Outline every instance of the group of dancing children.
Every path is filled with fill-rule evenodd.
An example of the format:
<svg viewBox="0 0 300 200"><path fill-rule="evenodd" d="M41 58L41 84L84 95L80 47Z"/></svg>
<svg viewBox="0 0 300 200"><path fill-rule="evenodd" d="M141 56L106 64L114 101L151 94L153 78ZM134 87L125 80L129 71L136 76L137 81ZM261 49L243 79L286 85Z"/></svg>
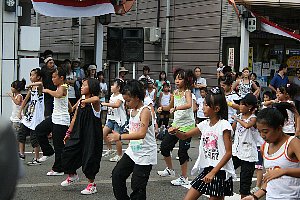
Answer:
<svg viewBox="0 0 300 200"><path fill-rule="evenodd" d="M168 129L161 142L160 150L166 165L165 169L156 173L161 177L176 177L172 161L171 153L178 142L179 144L178 154L180 166L180 176L171 182L175 186L192 185L183 199L189 200L197 199L202 195L209 195L211 199L224 199L224 196L233 196L233 181L236 177L235 170L240 167L240 194L242 199L247 200L257 199L265 195L267 199L300 199L300 141L296 136L300 136L300 117L291 100L298 90L294 85L289 85L278 88L276 97L273 101L270 93L264 93L264 101L259 106L256 96L250 93L241 97L232 90L233 81L230 75L220 76L220 86L209 90L199 87L201 98L196 100L199 107L195 108L195 99L192 94L192 87L194 83L194 75L190 70L177 69L174 73L174 77L176 88L172 94L169 90L171 85L165 81L158 96L154 91L147 91L149 80L133 80L126 82L120 79L114 80L111 89L112 94L108 103L99 101L100 88L98 80L90 78L82 81L81 93L82 97L73 106L68 103L68 87L65 83L66 73L63 68L57 68L52 75L52 80L57 89L54 91L43 88L39 69L33 69L30 74L31 83L28 87L28 92L24 100L20 94L25 86L25 81L16 81L11 84L12 92L13 110L11 120L18 131L19 150L20 158L25 159L25 137L30 134L30 140L35 152L35 156L29 165L37 165L51 156L55 153L55 161L51 171L46 174L50 176L68 174L67 178L60 185L68 186L80 181L76 171L80 166L89 183L85 189L80 192L84 194L93 194L97 192L95 181L95 176L99 172L101 158L115 155L110 161L118 161L112 172L112 185L115 198L119 200L134 199L146 199L146 188L152 167L157 164L157 154L156 131L162 125ZM190 183L188 179L188 163L190 159L188 152L191 142L191 138L197 135L200 139L198 156L191 173L197 177ZM49 94L54 97L54 107L52 117L44 119L44 94ZM103 129L100 118L101 106L107 106L108 110L106 123ZM257 167L257 188L250 193L253 174ZM128 196L126 181L131 174L131 192ZM47 134L52 132L54 150L49 145ZM122 140L129 140L128 146L122 156ZM102 155L103 141L107 144L107 151ZM44 123L52 126L46 131L45 127L39 127ZM154 110L156 96L159 100L157 104L157 114ZM39 147L43 149L43 157L39 158ZM169 128L169 119L172 114L174 118ZM112 149L112 142L116 142L116 151ZM70 120L70 111L75 113ZM264 164L265 174L263 175L262 165Z"/></svg>

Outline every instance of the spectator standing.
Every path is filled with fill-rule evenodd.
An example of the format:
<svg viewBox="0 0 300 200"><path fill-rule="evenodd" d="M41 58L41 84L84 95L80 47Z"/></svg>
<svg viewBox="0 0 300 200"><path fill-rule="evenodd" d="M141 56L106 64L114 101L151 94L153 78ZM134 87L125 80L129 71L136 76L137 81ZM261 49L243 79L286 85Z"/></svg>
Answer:
<svg viewBox="0 0 300 200"><path fill-rule="evenodd" d="M300 68L297 68L296 71L296 75L293 80L293 83L298 86L300 87ZM297 94L294 99L295 105L297 109L298 113L300 113L300 94Z"/></svg>
<svg viewBox="0 0 300 200"><path fill-rule="evenodd" d="M277 88L279 88L281 86L286 86L289 82L288 77L286 75L288 66L286 65L288 64L281 64L279 68L278 73L274 76L269 85L269 87L272 91L272 92L276 94Z"/></svg>
<svg viewBox="0 0 300 200"><path fill-rule="evenodd" d="M143 68L143 75L140 76L138 80L145 79L149 80L150 79L151 79L149 75L150 70L149 66L145 65Z"/></svg>
<svg viewBox="0 0 300 200"><path fill-rule="evenodd" d="M170 81L167 80L166 72L165 71L161 71L159 75L158 80L155 81L155 86L157 90L157 104L161 93L162 91L163 93L163 86L165 82L169 84L170 86Z"/></svg>
<svg viewBox="0 0 300 200"><path fill-rule="evenodd" d="M85 78L85 74L83 69L81 69L80 65L81 63L79 59L75 59L74 61L73 59L72 66L73 73L74 71L76 75L74 86L76 99L77 101L81 96L81 91L80 93L82 83L81 81Z"/></svg>
<svg viewBox="0 0 300 200"><path fill-rule="evenodd" d="M201 68L199 67L195 67L194 70L195 81L193 87L193 93L195 94L196 98L197 99L201 97L200 92L200 88L206 87L207 86L206 81L206 79L201 77Z"/></svg>
<svg viewBox="0 0 300 200"><path fill-rule="evenodd" d="M253 81L249 79L250 77L250 72L248 68L244 68L242 71L243 75L242 79L238 80L233 84L233 88L237 88L238 86L238 93L241 98L244 98L248 93L252 93L252 89L256 90L255 91L253 94L257 97L258 97L260 90L257 86Z"/></svg>
<svg viewBox="0 0 300 200"><path fill-rule="evenodd" d="M74 85L76 80L76 74L72 69L71 61L69 59L65 59L63 65L67 73L66 78L66 82L68 85L68 94L69 100L72 106L76 103L76 98Z"/></svg>
<svg viewBox="0 0 300 200"><path fill-rule="evenodd" d="M124 67L120 67L119 70L119 79L123 80L125 83L126 80L125 78L126 74L130 71L128 70Z"/></svg>
<svg viewBox="0 0 300 200"><path fill-rule="evenodd" d="M106 98L107 92L108 90L107 85L104 78L104 74L103 71L99 71L97 74L97 77L100 83L100 93L99 95L100 99L100 103L106 102ZM102 106L101 109L101 116L102 124L105 124L106 119L105 121L107 111L107 107L106 106Z"/></svg>
<svg viewBox="0 0 300 200"><path fill-rule="evenodd" d="M56 86L53 84L52 79L52 75L55 70L55 65L54 61L52 57L49 57L44 60L45 64L41 69L41 73L43 86L44 89L55 90L56 90ZM45 118L50 117L53 111L53 106L54 98L49 94L44 94L44 99L45 109L44 114Z"/></svg>
<svg viewBox="0 0 300 200"><path fill-rule="evenodd" d="M96 65L89 65L87 73L87 78L98 78L96 76L96 72L97 68Z"/></svg>

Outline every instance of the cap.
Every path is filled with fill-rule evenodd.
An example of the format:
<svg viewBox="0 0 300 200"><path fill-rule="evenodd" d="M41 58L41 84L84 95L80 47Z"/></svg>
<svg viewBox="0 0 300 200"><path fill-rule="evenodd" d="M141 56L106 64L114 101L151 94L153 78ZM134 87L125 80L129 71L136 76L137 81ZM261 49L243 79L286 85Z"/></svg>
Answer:
<svg viewBox="0 0 300 200"><path fill-rule="evenodd" d="M149 84L153 84L154 82L154 80L152 79L147 79L147 83Z"/></svg>
<svg viewBox="0 0 300 200"><path fill-rule="evenodd" d="M46 63L51 60L53 60L53 58L51 57L46 57L48 58L44 59L44 63Z"/></svg>
<svg viewBox="0 0 300 200"><path fill-rule="evenodd" d="M257 104L257 100L256 96L251 93L248 93L248 94L244 96L244 98L238 100L234 100L235 103L240 104L240 102L242 102L248 105L255 105Z"/></svg>
<svg viewBox="0 0 300 200"><path fill-rule="evenodd" d="M81 63L80 59L77 58L72 61L75 62Z"/></svg>
<svg viewBox="0 0 300 200"><path fill-rule="evenodd" d="M124 67L120 67L119 70L119 72L128 72L128 70Z"/></svg>
<svg viewBox="0 0 300 200"><path fill-rule="evenodd" d="M88 70L96 70L98 68L94 65L89 65Z"/></svg>

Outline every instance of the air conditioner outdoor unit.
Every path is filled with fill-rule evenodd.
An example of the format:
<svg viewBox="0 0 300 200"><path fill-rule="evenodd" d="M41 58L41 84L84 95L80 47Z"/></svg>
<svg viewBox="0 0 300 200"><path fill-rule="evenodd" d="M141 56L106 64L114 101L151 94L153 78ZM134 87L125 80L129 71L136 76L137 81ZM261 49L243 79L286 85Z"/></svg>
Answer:
<svg viewBox="0 0 300 200"><path fill-rule="evenodd" d="M145 27L144 30L144 38L145 42L149 42L154 43L159 42L161 37L161 28L159 27Z"/></svg>

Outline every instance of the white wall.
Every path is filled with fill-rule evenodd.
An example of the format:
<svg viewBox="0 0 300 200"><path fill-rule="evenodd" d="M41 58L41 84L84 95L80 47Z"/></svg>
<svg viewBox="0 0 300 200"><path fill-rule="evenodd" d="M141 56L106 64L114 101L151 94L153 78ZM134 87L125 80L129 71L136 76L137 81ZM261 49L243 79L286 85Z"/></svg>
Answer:
<svg viewBox="0 0 300 200"><path fill-rule="evenodd" d="M3 1L1 1L0 9L1 13L0 22L0 63L1 61L0 68L1 71L0 76L0 83L1 87L0 96L0 113L4 118L8 119L11 113L11 108L12 108L10 96L9 98L6 93L10 91L10 86L13 81L17 79L17 55L18 33L17 15L16 12L8 12L4 11Z"/></svg>

